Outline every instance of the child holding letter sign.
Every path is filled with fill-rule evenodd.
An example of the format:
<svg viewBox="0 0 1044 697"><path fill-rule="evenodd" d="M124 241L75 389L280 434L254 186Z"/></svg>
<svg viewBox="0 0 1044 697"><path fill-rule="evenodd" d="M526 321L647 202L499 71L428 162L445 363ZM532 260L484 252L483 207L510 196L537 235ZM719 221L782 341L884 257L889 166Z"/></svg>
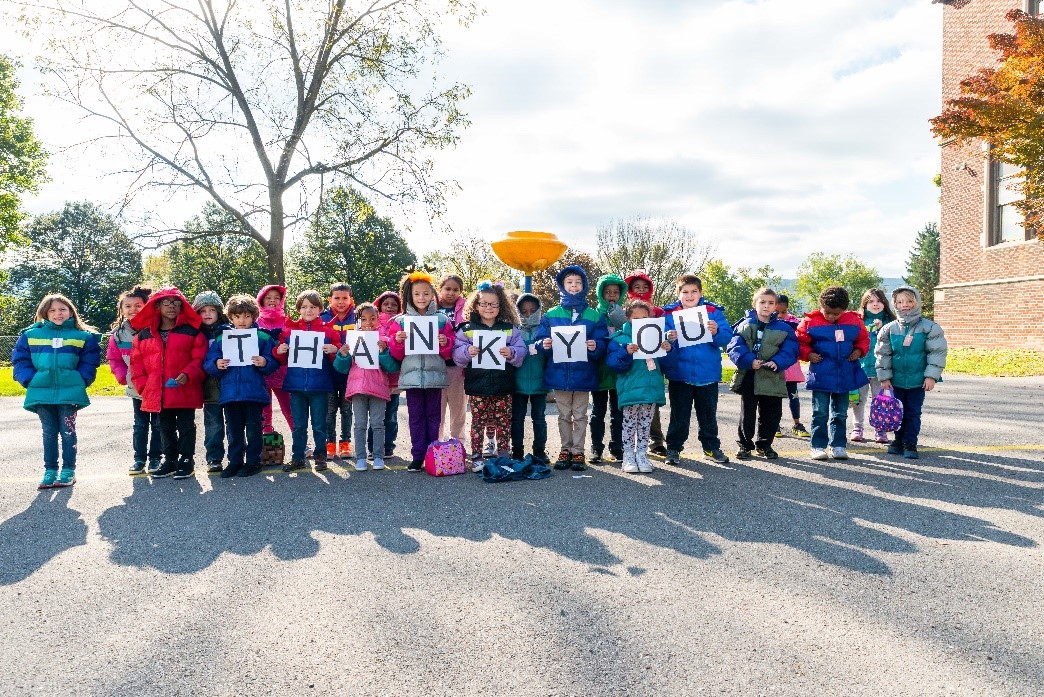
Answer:
<svg viewBox="0 0 1044 697"><path fill-rule="evenodd" d="M289 393L293 423L291 461L282 468L286 473L306 467L305 454L309 419L311 418L316 472L327 470L326 425L328 394L335 389L331 374L327 367L339 346L338 334L321 319L322 299L317 290L304 290L298 296L296 302L299 320L287 319L281 341L273 353L277 360L288 365L282 388Z"/></svg>
<svg viewBox="0 0 1044 697"><path fill-rule="evenodd" d="M555 400L559 413L559 429L562 446L555 469L586 470L584 451L590 393L598 388L598 361L604 356L607 345L607 327L605 319L587 304L586 296L589 286L586 273L580 266L570 265L562 269L555 277L562 303L547 312L542 319L537 335L537 349L549 358L544 374L545 385L555 391ZM586 341L580 345L578 331L586 335ZM556 360L563 352L569 357L567 361Z"/></svg>
<svg viewBox="0 0 1044 697"><path fill-rule="evenodd" d="M237 294L229 298L224 311L232 325L223 325L223 331L217 334L204 361L204 371L219 380L219 404L223 412L228 443L228 465L221 471L221 478L253 476L261 471L262 433L262 411L269 398L265 378L280 366L272 356L275 343L267 333L259 329L256 321L259 314L259 308L255 299L249 295ZM225 358L226 353L234 358Z"/></svg>
<svg viewBox="0 0 1044 697"><path fill-rule="evenodd" d="M481 281L465 305L463 314L468 320L457 329L454 357L456 364L463 368L464 388L469 400L471 415L471 439L473 470L481 470L483 458L510 454L510 433L512 414L512 398L515 388L515 371L525 360L527 353L525 343L516 325L518 321L515 308L508 299L502 287L494 285L488 281ZM493 429L498 452L483 451L483 442L487 429Z"/></svg>
<svg viewBox="0 0 1044 697"><path fill-rule="evenodd" d="M356 446L356 471L365 471L367 467L367 429L372 429L376 450L373 465L374 470L384 469L384 424L386 407L390 399L390 387L388 374L398 372L399 365L388 352L388 341L378 338L375 346L368 346L361 332L377 333L379 328L379 313L372 303L362 303L356 311L358 333L347 333L348 342L342 345L334 359L334 369L343 374L347 374L345 398L351 402Z"/></svg>
<svg viewBox="0 0 1044 697"><path fill-rule="evenodd" d="M641 339L637 338L635 326L652 315L652 306L641 300L634 300L625 312L629 321L609 341L608 366L617 373L616 387L619 403L623 413L623 458L622 471L628 473L649 473L654 471L647 452L655 407L666 403L663 378L657 358L648 356L671 350L671 344L663 338L658 326L647 323ZM654 335L661 341L654 341Z"/></svg>
<svg viewBox="0 0 1044 697"><path fill-rule="evenodd" d="M667 377L671 411L666 442L668 452L666 460L669 464L679 464L682 450L689 435L691 416L694 406L699 430L698 435L705 458L717 463L727 463L730 459L721 451L717 422L718 385L722 377L721 349L727 346L732 337L732 331L722 309L702 297L702 280L694 274L682 274L676 282L678 301L665 307L667 337L674 349L660 361ZM689 311L700 307L708 319L703 323L691 320Z"/></svg>
<svg viewBox="0 0 1044 697"><path fill-rule="evenodd" d="M454 336L452 325L446 316L438 311L434 280L426 271L415 271L402 277L400 288L400 295L405 307L404 313L393 319L388 325L389 349L393 358L401 363L399 387L406 392L411 438L411 459L407 471L422 471L427 446L438 439L442 407L442 390L448 386L446 360L451 358ZM411 327L412 336L408 336L404 328L410 324L408 319L418 317L435 317L437 330L428 335L418 336L416 327ZM407 353L407 340L416 349L435 351L432 353Z"/></svg>

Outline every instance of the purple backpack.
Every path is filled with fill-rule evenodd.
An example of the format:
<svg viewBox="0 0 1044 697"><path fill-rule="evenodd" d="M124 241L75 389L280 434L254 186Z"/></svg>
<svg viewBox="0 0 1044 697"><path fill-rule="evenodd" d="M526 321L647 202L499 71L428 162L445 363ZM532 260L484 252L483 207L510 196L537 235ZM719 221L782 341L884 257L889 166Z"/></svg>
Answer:
<svg viewBox="0 0 1044 697"><path fill-rule="evenodd" d="M884 389L874 398L870 406L869 422L871 427L878 431L891 432L897 431L901 426L903 418L903 405L894 395L894 391L890 389Z"/></svg>

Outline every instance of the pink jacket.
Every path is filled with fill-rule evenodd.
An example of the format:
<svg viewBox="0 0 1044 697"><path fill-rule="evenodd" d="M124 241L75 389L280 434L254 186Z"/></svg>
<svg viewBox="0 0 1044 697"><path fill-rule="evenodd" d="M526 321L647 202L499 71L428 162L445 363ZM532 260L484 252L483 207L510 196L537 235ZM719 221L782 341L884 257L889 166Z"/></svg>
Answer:
<svg viewBox="0 0 1044 697"><path fill-rule="evenodd" d="M784 379L788 382L805 382L805 377L799 361L797 361L784 371ZM787 314L786 316L778 318L795 328L799 324L800 320L791 314Z"/></svg>
<svg viewBox="0 0 1044 697"><path fill-rule="evenodd" d="M390 324L400 312L390 313L379 312L379 324L378 328L380 339L390 342L388 338ZM388 297L394 297L399 303L401 313L401 300L399 294L393 291L386 291L379 296L374 302L375 306L379 309L383 300ZM398 391L398 372L388 374L389 384L391 391Z"/></svg>
<svg viewBox="0 0 1044 697"><path fill-rule="evenodd" d="M269 285L262 288L258 293L256 298L260 310L260 314L257 321L258 327L267 331L271 336L274 343L278 345L285 327L285 305L286 287L279 285ZM281 389L286 373L286 365L281 365L275 371L265 377L266 386L271 389ZM263 298L271 290L277 290L282 294L282 300L276 308L267 308L263 306Z"/></svg>

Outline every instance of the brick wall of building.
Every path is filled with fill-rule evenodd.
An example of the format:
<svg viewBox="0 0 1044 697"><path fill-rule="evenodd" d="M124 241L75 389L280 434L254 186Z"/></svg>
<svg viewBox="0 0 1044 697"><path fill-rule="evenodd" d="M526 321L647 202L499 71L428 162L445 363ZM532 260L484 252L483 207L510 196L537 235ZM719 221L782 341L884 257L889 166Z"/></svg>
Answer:
<svg viewBox="0 0 1044 697"><path fill-rule="evenodd" d="M940 289L936 295L936 320L942 324L954 346L997 346L1041 348L1044 344L1044 314L1040 309L1044 291L1044 280L1001 283L990 283L994 280L1044 276L1044 246L1037 241L987 246L985 237L986 191L989 184L989 173L982 147L942 147L941 167L942 179L940 233L941 258ZM944 7L942 100L959 96L959 81L997 60L996 54L988 48L987 34L1009 31L1012 25L1003 17L1008 10L1022 7L1020 0L955 0ZM957 286L975 282L982 285Z"/></svg>

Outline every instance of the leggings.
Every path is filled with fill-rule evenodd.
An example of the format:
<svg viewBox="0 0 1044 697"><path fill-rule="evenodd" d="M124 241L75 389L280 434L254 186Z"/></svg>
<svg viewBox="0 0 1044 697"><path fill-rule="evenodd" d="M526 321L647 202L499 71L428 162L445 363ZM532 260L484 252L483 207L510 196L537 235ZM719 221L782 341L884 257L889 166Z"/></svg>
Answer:
<svg viewBox="0 0 1044 697"><path fill-rule="evenodd" d="M492 429L496 439L498 455L510 452L512 412L512 395L503 395L481 396L472 395L468 397L471 411L471 442L473 455L482 453L484 440L487 430Z"/></svg>
<svg viewBox="0 0 1044 697"><path fill-rule="evenodd" d="M655 405L651 404L626 405L622 410L623 416L622 420L623 446L625 453L632 449L636 454L647 452Z"/></svg>

